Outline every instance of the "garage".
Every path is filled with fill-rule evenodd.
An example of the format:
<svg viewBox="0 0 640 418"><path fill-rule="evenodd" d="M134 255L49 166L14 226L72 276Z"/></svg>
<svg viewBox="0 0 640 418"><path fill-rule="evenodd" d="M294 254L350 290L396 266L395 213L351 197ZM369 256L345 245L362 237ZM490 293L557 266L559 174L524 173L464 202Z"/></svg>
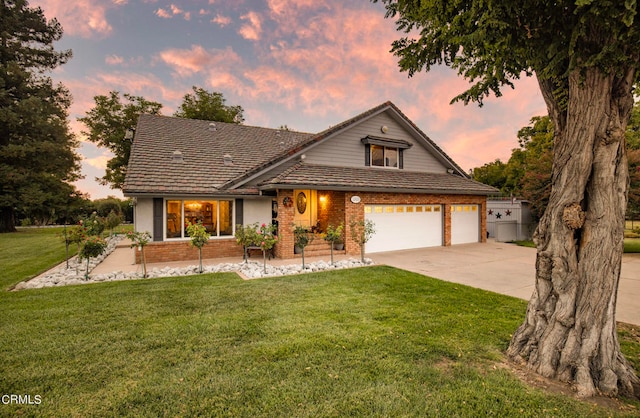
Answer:
<svg viewBox="0 0 640 418"><path fill-rule="evenodd" d="M476 243L480 241L480 226L479 205L451 205L451 245L469 243Z"/></svg>
<svg viewBox="0 0 640 418"><path fill-rule="evenodd" d="M365 220L372 220L375 224L375 233L366 245L366 252L370 253L439 246L443 245L443 214L441 205L365 205Z"/></svg>

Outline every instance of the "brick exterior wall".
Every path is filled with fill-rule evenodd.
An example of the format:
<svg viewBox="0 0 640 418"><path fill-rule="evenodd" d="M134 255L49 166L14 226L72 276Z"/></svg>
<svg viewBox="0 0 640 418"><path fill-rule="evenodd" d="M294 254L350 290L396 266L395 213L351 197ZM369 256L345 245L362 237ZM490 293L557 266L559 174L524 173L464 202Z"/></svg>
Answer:
<svg viewBox="0 0 640 418"><path fill-rule="evenodd" d="M352 220L359 221L364 220L364 205L370 204L431 205L443 205L444 215L444 246L451 246L451 206L461 204L474 204L479 205L480 214L481 242L486 242L486 196L409 194L360 192L318 191L318 198L325 197L325 202L318 201L318 219L323 230L330 224L337 226L344 221L345 227L345 248L347 255L360 256L360 249L356 242L351 239L351 229L349 225ZM292 229L294 223L295 203L288 207L283 203L286 197L293 203L293 190L279 190L277 195L278 209L279 240L274 249L275 256L279 258L294 258L294 241ZM190 246L187 240L177 242L154 242L145 247L146 261L150 263L198 259L198 249ZM212 240L203 247L203 258L242 257L242 249L233 238ZM350 200L355 194L361 198L360 203L354 204ZM140 263L140 254L136 249L136 260Z"/></svg>
<svg viewBox="0 0 640 418"><path fill-rule="evenodd" d="M445 246L451 246L451 206L461 204L478 204L481 216L480 225L480 230L481 242L486 242L486 196L452 195L441 195L386 193L356 192L349 192L344 195L345 217L345 249L347 254L356 256L360 254L360 248L356 242L351 239L351 229L349 225L352 220L359 221L364 221L364 205L371 204L381 204L390 205L394 204L405 205L431 205L438 204L443 205L444 215L444 242ZM352 203L350 199L354 195L361 197L361 202L357 204Z"/></svg>
<svg viewBox="0 0 640 418"><path fill-rule="evenodd" d="M332 225L335 227L345 222L345 193L336 191L318 191L318 199L319 199L317 216L322 231L325 231L328 225Z"/></svg>
<svg viewBox="0 0 640 418"><path fill-rule="evenodd" d="M295 212L295 204L293 204L293 190L279 190L277 195L278 211L278 242L274 248L274 253L276 257L285 259L294 257L294 241L292 229L293 228ZM288 207L283 203L286 198L290 199L291 204Z"/></svg>
<svg viewBox="0 0 640 418"><path fill-rule="evenodd" d="M199 257L197 248L190 246L188 241L180 241L176 242L167 241L163 242L153 242L145 246L145 256L147 263L154 263L174 261L197 260ZM228 239L217 239L211 240L202 248L203 258L208 258L241 257L243 254L242 247L236 243L235 237ZM141 253L136 248L136 262L141 263Z"/></svg>

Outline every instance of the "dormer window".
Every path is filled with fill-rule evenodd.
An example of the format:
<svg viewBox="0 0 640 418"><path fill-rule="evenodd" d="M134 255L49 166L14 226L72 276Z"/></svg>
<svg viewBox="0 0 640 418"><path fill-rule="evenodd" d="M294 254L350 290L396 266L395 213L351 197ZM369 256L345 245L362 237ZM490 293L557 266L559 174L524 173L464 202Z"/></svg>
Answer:
<svg viewBox="0 0 640 418"><path fill-rule="evenodd" d="M371 145L370 152L371 157L370 166L388 167L399 168L398 159L398 154L399 156L398 148L395 148L377 145Z"/></svg>
<svg viewBox="0 0 640 418"><path fill-rule="evenodd" d="M413 145L406 141L370 136L361 139L361 141L365 146L365 166L396 168L403 169L403 152Z"/></svg>

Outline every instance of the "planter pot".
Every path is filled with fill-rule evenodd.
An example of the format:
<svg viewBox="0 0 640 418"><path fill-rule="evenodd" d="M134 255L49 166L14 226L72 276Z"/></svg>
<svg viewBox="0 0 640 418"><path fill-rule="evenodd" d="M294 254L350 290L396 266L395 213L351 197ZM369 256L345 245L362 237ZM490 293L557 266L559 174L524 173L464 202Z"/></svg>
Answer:
<svg viewBox="0 0 640 418"><path fill-rule="evenodd" d="M344 243L334 243L334 249L340 251L344 250Z"/></svg>
<svg viewBox="0 0 640 418"><path fill-rule="evenodd" d="M302 247L298 246L294 246L294 254L301 254L302 252Z"/></svg>

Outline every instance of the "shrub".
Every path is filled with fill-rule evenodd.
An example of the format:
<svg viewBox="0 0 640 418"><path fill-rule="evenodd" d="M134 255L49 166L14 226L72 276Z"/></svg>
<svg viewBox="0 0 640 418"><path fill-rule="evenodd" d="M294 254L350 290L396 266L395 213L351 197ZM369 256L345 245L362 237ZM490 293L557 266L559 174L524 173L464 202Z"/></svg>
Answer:
<svg viewBox="0 0 640 418"><path fill-rule="evenodd" d="M199 273L203 273L202 258L202 247L210 240L210 235L200 221L196 222L198 223L193 224L189 222L187 225L187 233L190 238L190 245L194 247L198 248L199 254Z"/></svg>
<svg viewBox="0 0 640 418"><path fill-rule="evenodd" d="M87 260L87 265L86 269L85 278L88 279L89 277L89 260L93 257L97 257L102 254L105 250L107 246L107 242L102 238L94 235L86 238L83 242L79 253L79 257Z"/></svg>

